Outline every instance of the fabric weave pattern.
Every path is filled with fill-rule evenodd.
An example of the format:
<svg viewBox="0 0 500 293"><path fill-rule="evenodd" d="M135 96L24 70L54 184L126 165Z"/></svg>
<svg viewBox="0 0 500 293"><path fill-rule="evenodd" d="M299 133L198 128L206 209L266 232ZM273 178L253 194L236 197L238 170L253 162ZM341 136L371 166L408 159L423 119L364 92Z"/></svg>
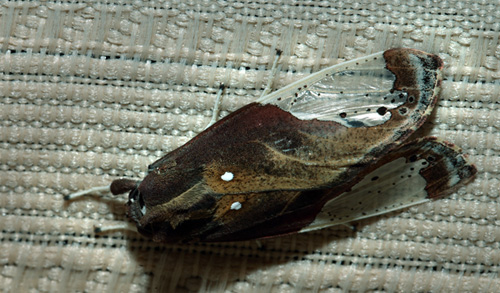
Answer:
<svg viewBox="0 0 500 293"><path fill-rule="evenodd" d="M13 292L40 291L174 292L183 291L335 292L340 291L500 291L499 265L500 175L500 33L498 4L479 1L400 2L344 1L259 2L233 1L147 2L127 1L104 2L42 2L12 1L0 3L0 167L0 264L0 289ZM132 232L119 232L98 236L93 233L94 225L112 225L127 221L124 210L125 194L117 199L108 194L64 202L63 196L78 190L106 184L118 177L141 178L150 163L194 137L209 121L219 84L227 85L222 101L222 116L258 98L266 86L277 48L283 51L271 89L277 89L324 67L393 47L411 47L438 54L445 62L443 90L435 112L417 135L434 135L459 145L479 169L475 181L444 199L359 223L356 232L340 227L265 240L236 243L175 245L157 244Z"/></svg>

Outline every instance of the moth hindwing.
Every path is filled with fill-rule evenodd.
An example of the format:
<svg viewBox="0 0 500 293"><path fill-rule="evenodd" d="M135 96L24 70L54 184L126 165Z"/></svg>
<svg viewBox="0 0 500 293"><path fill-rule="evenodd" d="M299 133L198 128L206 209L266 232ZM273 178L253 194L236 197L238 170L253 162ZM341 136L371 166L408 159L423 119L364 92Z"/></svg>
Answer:
<svg viewBox="0 0 500 293"><path fill-rule="evenodd" d="M174 242L183 241L230 241L259 238L317 229L380 214L436 198L466 182L475 172L474 167L467 163L458 150L449 144L432 138L426 138L409 144L401 145L427 118L435 104L440 89L442 62L438 56L413 49L392 49L336 65L320 71L266 96L234 112L201 133L183 146L169 153L151 165L149 174L140 182L124 179L115 180L110 187L114 194L129 191L128 214L136 224L139 232L158 241Z"/></svg>

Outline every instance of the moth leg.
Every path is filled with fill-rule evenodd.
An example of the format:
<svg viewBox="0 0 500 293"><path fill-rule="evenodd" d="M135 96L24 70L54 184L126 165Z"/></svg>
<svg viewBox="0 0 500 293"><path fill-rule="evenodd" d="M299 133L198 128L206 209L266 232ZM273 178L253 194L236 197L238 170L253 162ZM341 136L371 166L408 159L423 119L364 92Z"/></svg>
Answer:
<svg viewBox="0 0 500 293"><path fill-rule="evenodd" d="M216 99L215 101L211 120L203 130L205 130L211 126L216 122L218 121L218 119L220 111L220 105L222 97L223 89L224 91L225 85L221 84L217 93ZM262 97L266 95L270 92L272 84L276 75L277 69L277 65L282 52L281 50L277 50L277 52L271 68L271 73L269 77L265 88L260 97Z"/></svg>
<svg viewBox="0 0 500 293"><path fill-rule="evenodd" d="M104 226L94 226L94 233L99 235L119 230L124 231L131 231L137 233L138 233L136 226L129 222L121 224Z"/></svg>
<svg viewBox="0 0 500 293"><path fill-rule="evenodd" d="M255 241L255 242L258 249L261 249L263 246L261 242L261 240L260 242L257 238Z"/></svg>
<svg viewBox="0 0 500 293"><path fill-rule="evenodd" d="M72 200L79 197L91 194L99 194L105 192L110 192L110 189L111 185L108 185L104 186L100 186L94 187L84 190L79 191L68 195L64 196L64 200L69 201L67 200Z"/></svg>
<svg viewBox="0 0 500 293"><path fill-rule="evenodd" d="M259 98L260 99L271 91L271 87L274 80L276 76L277 70L277 65L282 52L281 50L277 50L276 53L275 60L274 58L273 64L271 68L271 73L268 79L266 86L264 90Z"/></svg>
<svg viewBox="0 0 500 293"><path fill-rule="evenodd" d="M351 232L357 232L357 228L356 225L347 223L343 223L339 225L342 226L346 227L351 230L353 231Z"/></svg>
<svg viewBox="0 0 500 293"><path fill-rule="evenodd" d="M91 194L98 194L107 192L111 192L112 194L116 195L124 193L131 191L136 188L140 181L133 180L129 179L117 179L112 181L109 185L93 187L88 189L79 191L68 195L64 196L64 200L72 200L79 197Z"/></svg>
<svg viewBox="0 0 500 293"><path fill-rule="evenodd" d="M225 87L225 85L223 84L221 84L218 91L217 92L216 100L215 101L211 120L203 130L205 130L211 126L216 122L217 122L220 111L220 106L222 94Z"/></svg>

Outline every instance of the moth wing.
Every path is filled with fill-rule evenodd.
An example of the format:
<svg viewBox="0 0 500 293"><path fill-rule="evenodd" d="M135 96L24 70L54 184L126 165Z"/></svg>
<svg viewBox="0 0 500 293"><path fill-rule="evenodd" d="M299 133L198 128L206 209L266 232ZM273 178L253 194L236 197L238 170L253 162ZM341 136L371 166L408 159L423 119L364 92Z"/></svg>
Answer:
<svg viewBox="0 0 500 293"><path fill-rule="evenodd" d="M189 194L189 199L193 204L186 207L194 209L192 213L186 213L184 209L179 210L182 221L147 221L149 225L141 230L155 231L154 239L159 240L195 239L203 241L229 241L253 239L314 230L375 216L419 204L445 195L469 181L476 172L475 167L466 161L460 150L448 143L440 141L435 138L424 138L399 147L372 165L361 171L356 177L340 186L316 190L275 191L259 193L228 194L216 196L218 200L211 200L212 196L198 189ZM210 210L200 209L203 205L197 203L213 203ZM145 217L155 216L151 209ZM202 183L196 186L205 187ZM160 214L165 214L163 209Z"/></svg>
<svg viewBox="0 0 500 293"><path fill-rule="evenodd" d="M211 145L217 145L217 151L223 155L207 164L204 177L211 189L217 194L234 194L246 192L261 192L277 190L309 190L336 186L342 182L351 180L359 171L373 163L396 147L423 123L432 110L440 88L442 61L438 56L413 49L392 49L333 66L302 79L243 108L215 124L196 140L205 151L209 136ZM233 180L225 181L220 177L227 172L234 174Z"/></svg>
<svg viewBox="0 0 500 293"><path fill-rule="evenodd" d="M381 125L391 119L390 110L400 108L406 104L416 103L416 107L411 107L409 112L404 114L409 116L409 123L414 123L419 120L421 116L430 113L440 84L440 71L443 65L442 61L438 56L413 49L390 49L329 67L259 99L258 103L275 105L302 120L334 121L347 127L363 127Z"/></svg>
<svg viewBox="0 0 500 293"><path fill-rule="evenodd" d="M313 222L300 232L304 232L358 220L383 214L426 202L443 196L459 187L470 180L476 172L475 167L467 162L458 149L450 144L433 138L425 138L403 146L379 162L374 169L348 191L327 202Z"/></svg>

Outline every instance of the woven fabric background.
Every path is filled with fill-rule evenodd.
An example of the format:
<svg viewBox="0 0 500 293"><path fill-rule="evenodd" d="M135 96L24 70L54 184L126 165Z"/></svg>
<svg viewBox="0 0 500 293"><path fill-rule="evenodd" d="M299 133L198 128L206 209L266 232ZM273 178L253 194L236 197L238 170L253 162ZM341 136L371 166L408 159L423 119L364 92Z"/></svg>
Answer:
<svg viewBox="0 0 500 293"><path fill-rule="evenodd" d="M164 1L157 3L120 0L103 3L92 1L12 1L0 3L0 290L15 292L246 292L431 291L500 292L500 70L500 3L496 1L338 1ZM180 146L201 131L209 121L219 84L225 83L221 117L258 98L267 83L276 48L283 51L272 86L273 90L324 67L393 47L411 47L438 54L445 60L443 91L435 111L418 135L435 135L461 146L479 170L475 180L458 192L437 201L358 223L357 232L341 227L259 241L182 245L158 244L132 232L116 232L98 236L93 233L94 225L117 225L126 221L124 205L127 196L90 196L65 203L63 196L78 190L107 184L116 177L141 178L151 162Z"/></svg>

